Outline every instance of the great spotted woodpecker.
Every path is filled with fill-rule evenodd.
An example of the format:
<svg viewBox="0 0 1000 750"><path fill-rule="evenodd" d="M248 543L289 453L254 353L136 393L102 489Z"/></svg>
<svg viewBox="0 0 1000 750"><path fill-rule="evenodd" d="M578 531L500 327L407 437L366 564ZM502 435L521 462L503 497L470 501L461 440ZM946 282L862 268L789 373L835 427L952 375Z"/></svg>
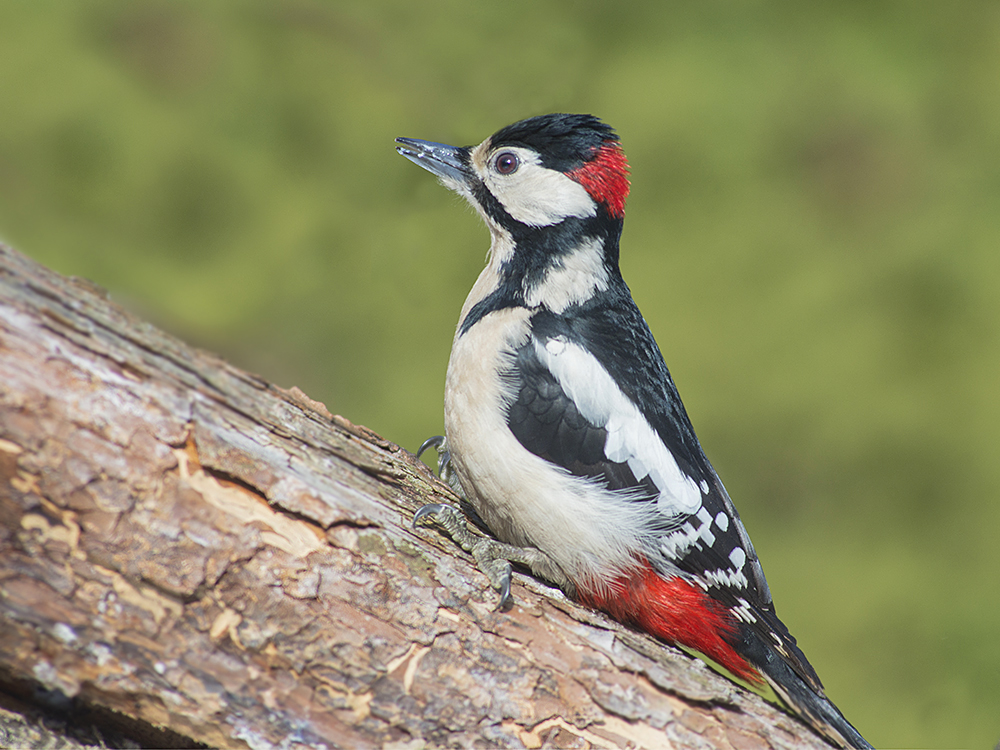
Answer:
<svg viewBox="0 0 1000 750"><path fill-rule="evenodd" d="M445 392L446 441L438 440L444 471L498 541L472 536L462 515L449 505L425 506L414 520L433 515L478 561L508 603L512 562L525 565L582 602L670 643L697 650L749 683L766 683L818 733L844 747L871 747L825 695L817 674L776 613L763 570L738 513L700 445L658 347L619 271L619 243L629 186L627 162L615 131L590 115L553 114L527 119L503 128L475 147L457 147L406 138L397 138L397 151L467 198L488 225L492 238L488 261L462 307L447 372Z"/></svg>

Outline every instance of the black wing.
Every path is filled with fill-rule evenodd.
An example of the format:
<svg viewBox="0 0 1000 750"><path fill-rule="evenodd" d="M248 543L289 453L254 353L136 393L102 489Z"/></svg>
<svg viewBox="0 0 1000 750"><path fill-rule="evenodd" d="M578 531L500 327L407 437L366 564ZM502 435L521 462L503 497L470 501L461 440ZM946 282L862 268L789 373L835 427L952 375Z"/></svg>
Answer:
<svg viewBox="0 0 1000 750"><path fill-rule="evenodd" d="M610 490L627 492L637 502L656 503L662 489L649 475L637 477L628 462L610 460L605 452L608 431L587 417L539 356L535 341L543 343L558 337L585 349L606 370L670 452L679 469L701 488L700 506L692 514L666 515L651 513L651 545L646 557L666 575L688 574L708 585L708 593L736 613L742 627L753 631L778 650L805 680L820 689L819 678L775 612L764 574L748 536L725 489L704 454L652 334L625 288L624 294L600 295L562 316L543 309L532 317L529 341L517 350L504 376L514 395L508 411L508 427L526 449L574 474L598 480Z"/></svg>

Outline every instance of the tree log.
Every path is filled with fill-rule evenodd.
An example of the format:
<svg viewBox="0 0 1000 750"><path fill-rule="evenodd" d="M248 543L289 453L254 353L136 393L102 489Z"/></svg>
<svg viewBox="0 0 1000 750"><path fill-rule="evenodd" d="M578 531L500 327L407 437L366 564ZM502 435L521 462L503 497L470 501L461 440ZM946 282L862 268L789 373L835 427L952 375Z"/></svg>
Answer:
<svg viewBox="0 0 1000 750"><path fill-rule="evenodd" d="M104 730L123 732L140 744L237 748L483 747L812 748L827 746L798 721L711 671L701 661L580 607L543 583L519 574L512 611L496 612L497 596L469 557L433 527L411 528L412 513L424 503L459 501L414 455L337 415L293 388L288 392L173 338L112 303L95 285L61 276L0 245L0 681L24 701L58 697L49 710L88 708Z"/></svg>

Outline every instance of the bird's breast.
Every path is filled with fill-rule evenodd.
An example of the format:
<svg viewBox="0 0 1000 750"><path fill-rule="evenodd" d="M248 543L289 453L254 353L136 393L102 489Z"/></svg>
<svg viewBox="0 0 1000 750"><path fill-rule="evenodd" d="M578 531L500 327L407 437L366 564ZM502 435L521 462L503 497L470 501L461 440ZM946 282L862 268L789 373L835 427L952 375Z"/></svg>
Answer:
<svg viewBox="0 0 1000 750"><path fill-rule="evenodd" d="M467 499L498 538L512 545L537 547L555 560L569 577L579 583L607 580L632 568L637 553L645 543L641 536L644 527L634 516L642 511L637 504L591 480L574 475L526 449L508 427L507 416L518 386L509 379L515 351L529 340L531 311L519 306L492 311L455 337L447 374L445 394L445 425L452 462Z"/></svg>
<svg viewBox="0 0 1000 750"><path fill-rule="evenodd" d="M448 366L445 391L445 425L452 462L468 499L495 533L505 541L522 546L528 542L521 530L517 493L512 491L511 469L526 453L508 429L506 415L513 395L501 376L512 353L528 339L530 311L524 308L508 308L491 312L470 328L456 336Z"/></svg>

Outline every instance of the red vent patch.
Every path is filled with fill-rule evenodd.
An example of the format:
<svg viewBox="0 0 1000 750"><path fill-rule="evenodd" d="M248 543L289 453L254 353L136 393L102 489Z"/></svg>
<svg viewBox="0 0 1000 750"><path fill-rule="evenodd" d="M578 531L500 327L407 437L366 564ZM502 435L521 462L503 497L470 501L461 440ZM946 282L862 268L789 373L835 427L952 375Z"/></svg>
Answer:
<svg viewBox="0 0 1000 750"><path fill-rule="evenodd" d="M581 591L579 597L581 603L605 611L618 621L635 626L668 642L686 646L700 652L751 684L759 685L762 681L756 671L726 640L735 634L735 625L722 604L714 600L700 588L677 577L664 579L643 560L643 567L631 577L615 580L607 593Z"/></svg>

